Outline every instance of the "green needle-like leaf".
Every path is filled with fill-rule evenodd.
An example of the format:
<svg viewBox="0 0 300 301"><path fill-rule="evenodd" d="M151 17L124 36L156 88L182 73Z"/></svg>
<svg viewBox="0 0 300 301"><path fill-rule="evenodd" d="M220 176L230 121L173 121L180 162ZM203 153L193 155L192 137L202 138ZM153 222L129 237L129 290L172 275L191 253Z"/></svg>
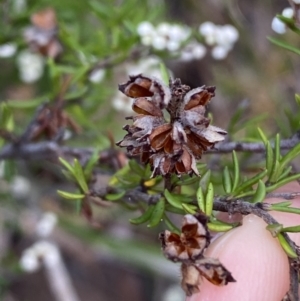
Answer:
<svg viewBox="0 0 300 301"><path fill-rule="evenodd" d="M105 199L111 201L116 201L120 199L125 195L126 191L120 191L122 192L111 194L107 194L105 195Z"/></svg>
<svg viewBox="0 0 300 301"><path fill-rule="evenodd" d="M204 212L205 212L206 208L205 209L206 204L205 206L205 200L203 191L200 185L199 187L196 194L197 198L198 205L201 211Z"/></svg>
<svg viewBox="0 0 300 301"><path fill-rule="evenodd" d="M280 47L295 53L299 55L300 55L300 51L299 48L292 46L281 40L276 39L271 37L267 37L268 40L274 44Z"/></svg>
<svg viewBox="0 0 300 301"><path fill-rule="evenodd" d="M258 127L257 129L261 138L265 145L268 141L268 140L266 136L260 128Z"/></svg>
<svg viewBox="0 0 300 301"><path fill-rule="evenodd" d="M286 253L290 258L296 258L298 257L296 253L293 249L288 243L285 239L283 235L279 233L278 235L278 239L282 247Z"/></svg>
<svg viewBox="0 0 300 301"><path fill-rule="evenodd" d="M206 194L207 192L208 186L210 182L211 174L211 170L207 170L202 176L200 180L199 184L202 189L203 193Z"/></svg>
<svg viewBox="0 0 300 301"><path fill-rule="evenodd" d="M140 216L136 218L130 219L129 222L136 225L141 224L147 222L150 218L152 214L154 209L154 205L149 205L149 206L145 212Z"/></svg>
<svg viewBox="0 0 300 301"><path fill-rule="evenodd" d="M212 183L209 183L207 192L206 196L206 200L205 211L206 215L209 216L212 214L214 198L214 188Z"/></svg>
<svg viewBox="0 0 300 301"><path fill-rule="evenodd" d="M264 178L267 174L268 172L266 169L255 176L249 179L240 185L235 191L234 195L236 195L244 190L248 188L252 188L252 185L256 184L260 180Z"/></svg>
<svg viewBox="0 0 300 301"><path fill-rule="evenodd" d="M287 227L281 229L281 232L286 232L295 233L300 232L300 225L295 226Z"/></svg>
<svg viewBox="0 0 300 301"><path fill-rule="evenodd" d="M154 209L152 213L150 218L149 223L147 226L148 227L153 227L157 225L160 221L162 221L163 216L165 211L165 200L166 199L162 198L154 205Z"/></svg>
<svg viewBox="0 0 300 301"><path fill-rule="evenodd" d="M222 180L223 186L225 193L230 194L232 190L232 182L228 167L229 166L225 166L224 170L223 171L223 175Z"/></svg>
<svg viewBox="0 0 300 301"><path fill-rule="evenodd" d="M74 159L74 175L79 185L85 194L86 193L88 192L88 188L85 177L83 171L82 167L77 159Z"/></svg>
<svg viewBox="0 0 300 301"><path fill-rule="evenodd" d="M234 193L238 185L240 178L240 172L238 159L235 151L232 152L233 168L234 173L233 177L233 181L232 192Z"/></svg>
<svg viewBox="0 0 300 301"><path fill-rule="evenodd" d="M66 199L75 200L81 199L85 197L85 195L84 194L80 194L70 193L65 191L57 190L57 193L61 196Z"/></svg>
<svg viewBox="0 0 300 301"><path fill-rule="evenodd" d="M266 188L264 183L261 179L260 181L259 179L258 184L255 194L254 194L252 199L251 202L254 203L262 202L264 200L266 193Z"/></svg>

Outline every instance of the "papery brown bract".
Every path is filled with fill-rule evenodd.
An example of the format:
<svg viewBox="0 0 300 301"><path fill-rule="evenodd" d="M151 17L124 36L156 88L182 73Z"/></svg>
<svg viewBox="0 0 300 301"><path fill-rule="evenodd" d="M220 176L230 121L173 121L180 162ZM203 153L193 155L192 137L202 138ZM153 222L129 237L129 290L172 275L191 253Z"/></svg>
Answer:
<svg viewBox="0 0 300 301"><path fill-rule="evenodd" d="M208 87L204 86L191 90L189 86L183 85L179 79L170 82L170 87L165 86L160 80L140 74L140 75L130 77L129 81L119 86L120 91L130 97L135 98L132 108L138 115L133 117L133 126L123 128L129 133L116 145L127 148L128 153L131 155L141 154L145 163L150 163L152 170L152 177L159 175L177 174L179 177L183 174L195 175L199 175L196 165L196 160L201 158L203 152L213 147L218 142L223 141L227 131L210 125L210 120L204 116L205 112L205 107L214 95L215 87ZM166 109L170 116L170 121L165 120L162 109ZM147 155L143 154L146 149Z"/></svg>
<svg viewBox="0 0 300 301"><path fill-rule="evenodd" d="M218 259L212 258L206 258L206 257L199 260L195 263L195 267L199 270L200 274L206 278L207 280L216 285L221 286L227 285L230 282L236 282L236 281L232 276L230 272L222 265Z"/></svg>
<svg viewBox="0 0 300 301"><path fill-rule="evenodd" d="M190 264L183 263L181 266L181 276L182 274L181 286L187 296L191 296L196 293L200 291L199 287L201 279L201 276L198 270L194 265Z"/></svg>

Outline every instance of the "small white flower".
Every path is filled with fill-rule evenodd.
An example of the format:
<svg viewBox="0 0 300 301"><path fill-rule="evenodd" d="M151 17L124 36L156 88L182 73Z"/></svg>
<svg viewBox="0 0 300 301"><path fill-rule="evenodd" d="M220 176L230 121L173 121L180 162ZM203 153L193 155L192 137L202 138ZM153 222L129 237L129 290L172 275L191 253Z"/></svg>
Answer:
<svg viewBox="0 0 300 301"><path fill-rule="evenodd" d="M89 80L93 83L99 83L104 79L105 75L105 69L101 69L103 68L99 69L93 70L89 76Z"/></svg>
<svg viewBox="0 0 300 301"><path fill-rule="evenodd" d="M39 269L40 265L40 263L39 259L36 255L36 252L31 248L30 248L23 251L20 261L20 265L23 270L27 272L33 272Z"/></svg>
<svg viewBox="0 0 300 301"><path fill-rule="evenodd" d="M214 34L216 27L216 25L214 23L210 22L206 22L202 23L199 27L199 31L201 35L205 36L209 36Z"/></svg>
<svg viewBox="0 0 300 301"><path fill-rule="evenodd" d="M38 257L39 258L41 258L45 264L47 264L51 265L56 263L60 260L60 256L59 251L56 245L47 241L42 240L37 242L31 247Z"/></svg>
<svg viewBox="0 0 300 301"><path fill-rule="evenodd" d="M179 59L182 61L187 62L194 60L198 60L203 58L205 55L207 51L205 46L202 44L195 42L191 42L182 49L181 54Z"/></svg>
<svg viewBox="0 0 300 301"><path fill-rule="evenodd" d="M31 188L30 182L25 177L21 176L15 176L10 184L10 190L13 196L17 198L25 198L29 195Z"/></svg>
<svg viewBox="0 0 300 301"><path fill-rule="evenodd" d="M171 29L171 25L168 23L161 23L157 26L156 30L156 34L164 36L168 36Z"/></svg>
<svg viewBox="0 0 300 301"><path fill-rule="evenodd" d="M189 27L185 27L178 25L172 25L171 27L170 25L169 31L167 34L170 40L176 41L180 43L184 41L190 36L191 32L190 28Z"/></svg>
<svg viewBox="0 0 300 301"><path fill-rule="evenodd" d="M3 58L7 58L12 57L15 53L17 49L16 45L12 43L6 43L8 44L4 44L0 45L0 57Z"/></svg>
<svg viewBox="0 0 300 301"><path fill-rule="evenodd" d="M177 41L173 40L169 40L167 43L166 47L168 51L169 50L170 52L174 52L177 51L180 47L180 43Z"/></svg>
<svg viewBox="0 0 300 301"><path fill-rule="evenodd" d="M50 212L45 212L47 213L44 213L41 219L37 224L36 228L36 232L39 236L44 237L49 236L53 230L57 222L57 217L54 213Z"/></svg>
<svg viewBox="0 0 300 301"><path fill-rule="evenodd" d="M227 57L227 56L229 49L223 46L217 46L213 47L213 48L211 52L212 57L217 60L221 60Z"/></svg>
<svg viewBox="0 0 300 301"><path fill-rule="evenodd" d="M279 34L283 34L286 33L286 26L279 18L275 17L274 17L272 21L271 26L273 30L274 31Z"/></svg>
<svg viewBox="0 0 300 301"><path fill-rule="evenodd" d="M153 34L155 31L154 27L150 22L146 21L144 21L139 24L137 28L137 32L141 37L145 36L149 36L153 35Z"/></svg>
<svg viewBox="0 0 300 301"><path fill-rule="evenodd" d="M24 50L18 56L17 60L17 64L19 69L20 75L21 80L26 83L32 83L36 81L42 76L44 67L44 60L42 56L41 55Z"/></svg>
<svg viewBox="0 0 300 301"><path fill-rule="evenodd" d="M143 36L141 39L142 44L146 46L150 46L152 45L153 37L154 36Z"/></svg>
<svg viewBox="0 0 300 301"><path fill-rule="evenodd" d="M224 36L225 36L228 43L231 44L235 43L238 39L239 38L239 34L237 30L234 26L227 24L222 27L222 32Z"/></svg>
<svg viewBox="0 0 300 301"><path fill-rule="evenodd" d="M283 8L282 15L287 18L292 18L294 16L294 12L292 8L290 7L288 7L284 9Z"/></svg>
<svg viewBox="0 0 300 301"><path fill-rule="evenodd" d="M300 0L294 0L292 1L296 4L300 4Z"/></svg>
<svg viewBox="0 0 300 301"><path fill-rule="evenodd" d="M152 44L153 48L157 49L155 50L161 50L159 51L166 49L167 45L167 41L168 42L166 38L162 36L158 35L157 34L154 38L153 36Z"/></svg>

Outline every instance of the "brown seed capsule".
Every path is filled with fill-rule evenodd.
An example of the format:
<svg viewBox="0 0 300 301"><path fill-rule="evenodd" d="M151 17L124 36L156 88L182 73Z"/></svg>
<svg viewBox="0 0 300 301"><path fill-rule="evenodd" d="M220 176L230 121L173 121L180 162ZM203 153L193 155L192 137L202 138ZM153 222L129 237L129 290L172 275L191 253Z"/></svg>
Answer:
<svg viewBox="0 0 300 301"><path fill-rule="evenodd" d="M128 82L119 86L119 89L127 96L135 98L133 105L133 110L140 115L133 117L133 125L128 133L117 145L126 147L130 155L141 153L145 161L150 163L153 172L152 177L159 175L165 175L174 173L179 176L183 174L194 174L199 175L196 165L196 159L200 159L204 151L210 148L214 147L215 143L223 141L227 131L210 125L210 120L204 116L205 112L205 107L214 95L215 87L208 87L204 86L191 90L187 85L182 85L179 79L170 82L170 86L166 87L160 80L140 74L136 76L131 76ZM164 107L171 117L169 121L165 120L162 110ZM142 152L147 148L147 156Z"/></svg>
<svg viewBox="0 0 300 301"><path fill-rule="evenodd" d="M173 233L167 230L161 234L160 238L162 242L162 247L164 255L169 259L173 261L179 261L183 262L189 260L195 260L201 257L205 248L209 245L210 241L210 236L206 226L206 218L202 215L196 215L196 216L188 214L184 216L182 228L182 233L180 234Z"/></svg>

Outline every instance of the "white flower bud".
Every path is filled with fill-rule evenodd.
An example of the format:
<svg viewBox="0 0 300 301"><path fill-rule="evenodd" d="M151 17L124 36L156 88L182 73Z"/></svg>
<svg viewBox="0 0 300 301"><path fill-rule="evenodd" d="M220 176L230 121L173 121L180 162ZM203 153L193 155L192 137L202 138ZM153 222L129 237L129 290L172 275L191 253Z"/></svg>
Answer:
<svg viewBox="0 0 300 301"><path fill-rule="evenodd" d="M93 70L89 76L89 80L93 83L99 83L104 79L105 75L105 69L101 69L103 68L99 69Z"/></svg>
<svg viewBox="0 0 300 301"><path fill-rule="evenodd" d="M212 49L211 53L212 57L217 60L221 60L225 58L226 58L226 57L228 53L229 49L223 46L216 46Z"/></svg>
<svg viewBox="0 0 300 301"><path fill-rule="evenodd" d="M7 58L12 57L15 53L17 49L16 45L12 43L6 43L8 44L4 44L0 45L0 58Z"/></svg>
<svg viewBox="0 0 300 301"><path fill-rule="evenodd" d="M213 35L215 31L216 27L216 25L214 23L210 22L206 22L202 23L199 27L199 30L200 34L206 37L207 36Z"/></svg>
<svg viewBox="0 0 300 301"><path fill-rule="evenodd" d="M137 28L137 32L141 37L145 36L149 36L152 35L155 31L154 27L150 22L146 21L143 21L145 22L141 22L138 26Z"/></svg>
<svg viewBox="0 0 300 301"><path fill-rule="evenodd" d="M31 188L30 181L25 178L26 177L20 176L15 176L10 184L10 190L13 196L17 198L27 198L28 194L29 195Z"/></svg>
<svg viewBox="0 0 300 301"><path fill-rule="evenodd" d="M152 43L153 48L155 48L157 50L162 50L166 49L167 45L167 39L165 37L158 35L153 38Z"/></svg>
<svg viewBox="0 0 300 301"><path fill-rule="evenodd" d="M286 31L286 26L281 20L276 17L274 17L272 21L271 28L272 26L273 31L274 31L279 34L284 34Z"/></svg>
<svg viewBox="0 0 300 301"><path fill-rule="evenodd" d="M282 12L282 15L287 18L292 18L294 14L294 12L292 8L290 7L285 8Z"/></svg>
<svg viewBox="0 0 300 301"><path fill-rule="evenodd" d="M158 25L156 29L156 34L166 36L170 35L169 34L171 29L171 25L168 23L162 23Z"/></svg>
<svg viewBox="0 0 300 301"><path fill-rule="evenodd" d="M177 51L180 47L180 43L177 41L173 40L169 40L167 43L166 48L171 52Z"/></svg>

